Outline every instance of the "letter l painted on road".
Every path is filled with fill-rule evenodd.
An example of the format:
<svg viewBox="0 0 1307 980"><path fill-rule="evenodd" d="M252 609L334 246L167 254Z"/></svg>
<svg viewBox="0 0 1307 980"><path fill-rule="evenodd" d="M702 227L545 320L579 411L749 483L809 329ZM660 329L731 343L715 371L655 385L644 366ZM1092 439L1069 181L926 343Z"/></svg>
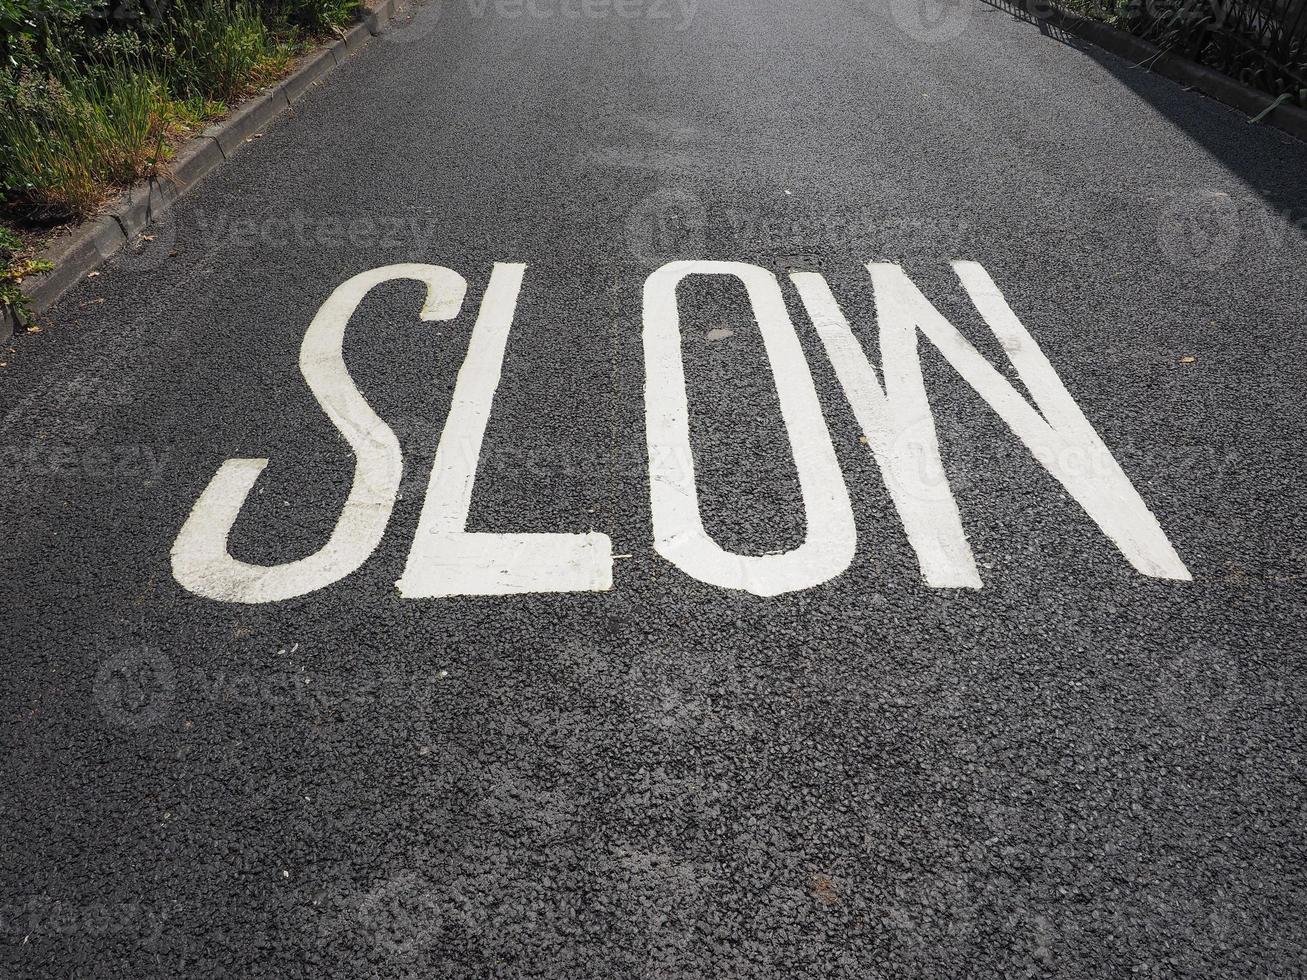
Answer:
<svg viewBox="0 0 1307 980"><path fill-rule="evenodd" d="M469 533L465 531L482 442L499 381L508 338L526 265L514 263L496 263L472 334L469 349L458 376L449 414L440 439L424 505L405 569L396 586L405 598L587 591L604 591L612 588L611 540L603 533L565 534Z"/></svg>

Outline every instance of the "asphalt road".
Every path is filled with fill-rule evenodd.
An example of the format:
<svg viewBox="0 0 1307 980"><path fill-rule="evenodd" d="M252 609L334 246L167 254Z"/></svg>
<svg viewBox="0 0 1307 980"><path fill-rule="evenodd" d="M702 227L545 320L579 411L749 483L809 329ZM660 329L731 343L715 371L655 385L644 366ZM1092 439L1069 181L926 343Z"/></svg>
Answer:
<svg viewBox="0 0 1307 980"><path fill-rule="evenodd" d="M1305 958L1304 649L1307 578L1303 397L1307 376L1307 147L1159 78L975 0L923 15L905 0L626 0L621 6L450 0L390 29L210 178L155 231L78 288L0 361L0 635L5 756L0 827L0 973L34 977L1259 977L1301 977ZM880 331L901 315L895 265L954 327L996 370L966 377L930 337L918 346L930 411L884 415L864 383L861 423L830 354L791 277L828 286L874 376L910 394L916 357ZM332 291L360 273L404 262L447 267L468 283L457 318L421 320L422 284L381 281L349 317L342 358L377 421L352 430L367 473L300 373L301 342ZM191 514L226 459L270 459L230 531ZM1028 335L998 340L949 265L978 262ZM932 418L943 466L894 498L874 451L926 446ZM743 263L761 313L724 267L692 267L677 291L645 280L674 259ZM939 574L979 577L980 588L927 585L920 553L934 534L953 543ZM526 264L506 340L502 289L483 307L494 264ZM438 539L400 592L425 501ZM443 447L445 491L426 493L450 405L465 419ZM495 336L506 349L480 447L472 436L498 361ZM453 393L480 312L483 349ZM702 529L685 513L687 468L694 472ZM339 391L328 338L314 369ZM1049 458L1062 483L1029 446L1060 437ZM687 433L694 463L662 450ZM505 595L513 582L570 591ZM465 523L456 505L476 472Z"/></svg>

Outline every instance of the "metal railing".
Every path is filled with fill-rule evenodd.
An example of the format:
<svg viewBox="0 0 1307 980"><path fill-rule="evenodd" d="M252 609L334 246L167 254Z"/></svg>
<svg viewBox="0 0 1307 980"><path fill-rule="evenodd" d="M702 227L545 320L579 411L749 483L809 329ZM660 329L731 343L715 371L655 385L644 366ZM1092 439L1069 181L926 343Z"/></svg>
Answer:
<svg viewBox="0 0 1307 980"><path fill-rule="evenodd" d="M1209 66L1255 88L1307 107L1307 0L1129 0L1117 5L1111 22L1169 51Z"/></svg>

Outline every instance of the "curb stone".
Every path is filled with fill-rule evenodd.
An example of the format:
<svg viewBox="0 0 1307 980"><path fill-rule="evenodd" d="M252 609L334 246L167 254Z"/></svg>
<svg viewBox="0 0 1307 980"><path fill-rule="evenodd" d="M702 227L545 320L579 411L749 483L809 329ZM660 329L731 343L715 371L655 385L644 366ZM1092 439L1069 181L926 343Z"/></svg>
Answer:
<svg viewBox="0 0 1307 980"><path fill-rule="evenodd" d="M170 204L211 169L225 160L220 143L212 137L201 135L182 147L170 162L170 175L156 181L166 202Z"/></svg>
<svg viewBox="0 0 1307 980"><path fill-rule="evenodd" d="M42 276L30 278L23 283L23 290L31 301L34 311L38 313L48 307L88 272L93 270L118 251L127 241L122 225L114 215L104 214L82 224L69 235L58 240L43 252L41 257L54 263L54 270Z"/></svg>
<svg viewBox="0 0 1307 980"><path fill-rule="evenodd" d="M40 257L53 263L54 267L51 272L26 278L20 287L30 301L34 313L39 315L88 272L93 270L118 251L127 241L122 225L115 215L104 214L81 224L69 234L58 239L43 251ZM20 327L25 325L25 319L15 309L6 309L0 321L0 342L7 342Z"/></svg>
<svg viewBox="0 0 1307 980"><path fill-rule="evenodd" d="M342 33L342 37L310 54L292 73L273 87L241 105L231 114L179 148L169 165L169 174L137 183L116 197L104 212L56 239L38 257L55 265L51 272L26 278L21 287L37 317L50 308L67 290L114 255L123 246L161 216L175 202L270 123L289 110L293 103L386 28L393 16L395 0L384 0L363 20ZM0 343L8 342L24 323L15 310L0 308Z"/></svg>
<svg viewBox="0 0 1307 980"><path fill-rule="evenodd" d="M290 106L283 84L245 103L227 118L203 131L202 136L207 136L217 141L224 156L229 157L244 143L261 131L284 109Z"/></svg>
<svg viewBox="0 0 1307 980"><path fill-rule="evenodd" d="M1147 62L1149 70L1194 89L1247 115L1251 118L1265 112L1262 122L1307 142L1307 109L1287 104L1275 105L1275 97L1247 86L1231 77L1161 48L1143 39L1108 25L1065 10L1044 0L1029 0L1019 6L1037 22L1049 24L1092 43L1109 52L1141 66Z"/></svg>
<svg viewBox="0 0 1307 980"><path fill-rule="evenodd" d="M329 45L318 51L304 63L299 71L280 83L279 87L287 103L293 103L314 83L337 67L337 63Z"/></svg>
<svg viewBox="0 0 1307 980"><path fill-rule="evenodd" d="M327 46L327 51L331 54L337 65L343 64L347 56L346 47L344 41L338 38Z"/></svg>
<svg viewBox="0 0 1307 980"><path fill-rule="evenodd" d="M394 0L387 0L387 2L380 5L372 10L363 22L373 36L380 34L388 25L393 18L394 12Z"/></svg>
<svg viewBox="0 0 1307 980"><path fill-rule="evenodd" d="M353 55L375 36L366 23L360 23L346 31L342 39L349 55Z"/></svg>

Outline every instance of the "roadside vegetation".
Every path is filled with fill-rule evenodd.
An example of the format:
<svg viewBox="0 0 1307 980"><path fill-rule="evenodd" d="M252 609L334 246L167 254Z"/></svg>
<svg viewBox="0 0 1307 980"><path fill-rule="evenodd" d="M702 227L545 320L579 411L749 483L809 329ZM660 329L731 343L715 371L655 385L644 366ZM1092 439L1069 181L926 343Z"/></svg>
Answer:
<svg viewBox="0 0 1307 980"><path fill-rule="evenodd" d="M30 254L49 229L92 215L116 190L165 171L177 144L245 97L287 72L297 51L359 16L358 0L0 0L0 304L17 302L17 281L36 270Z"/></svg>
<svg viewBox="0 0 1307 980"><path fill-rule="evenodd" d="M1150 41L1162 49L1203 64L1289 103L1307 108L1307 0L1055 0L1069 10L1105 22Z"/></svg>

